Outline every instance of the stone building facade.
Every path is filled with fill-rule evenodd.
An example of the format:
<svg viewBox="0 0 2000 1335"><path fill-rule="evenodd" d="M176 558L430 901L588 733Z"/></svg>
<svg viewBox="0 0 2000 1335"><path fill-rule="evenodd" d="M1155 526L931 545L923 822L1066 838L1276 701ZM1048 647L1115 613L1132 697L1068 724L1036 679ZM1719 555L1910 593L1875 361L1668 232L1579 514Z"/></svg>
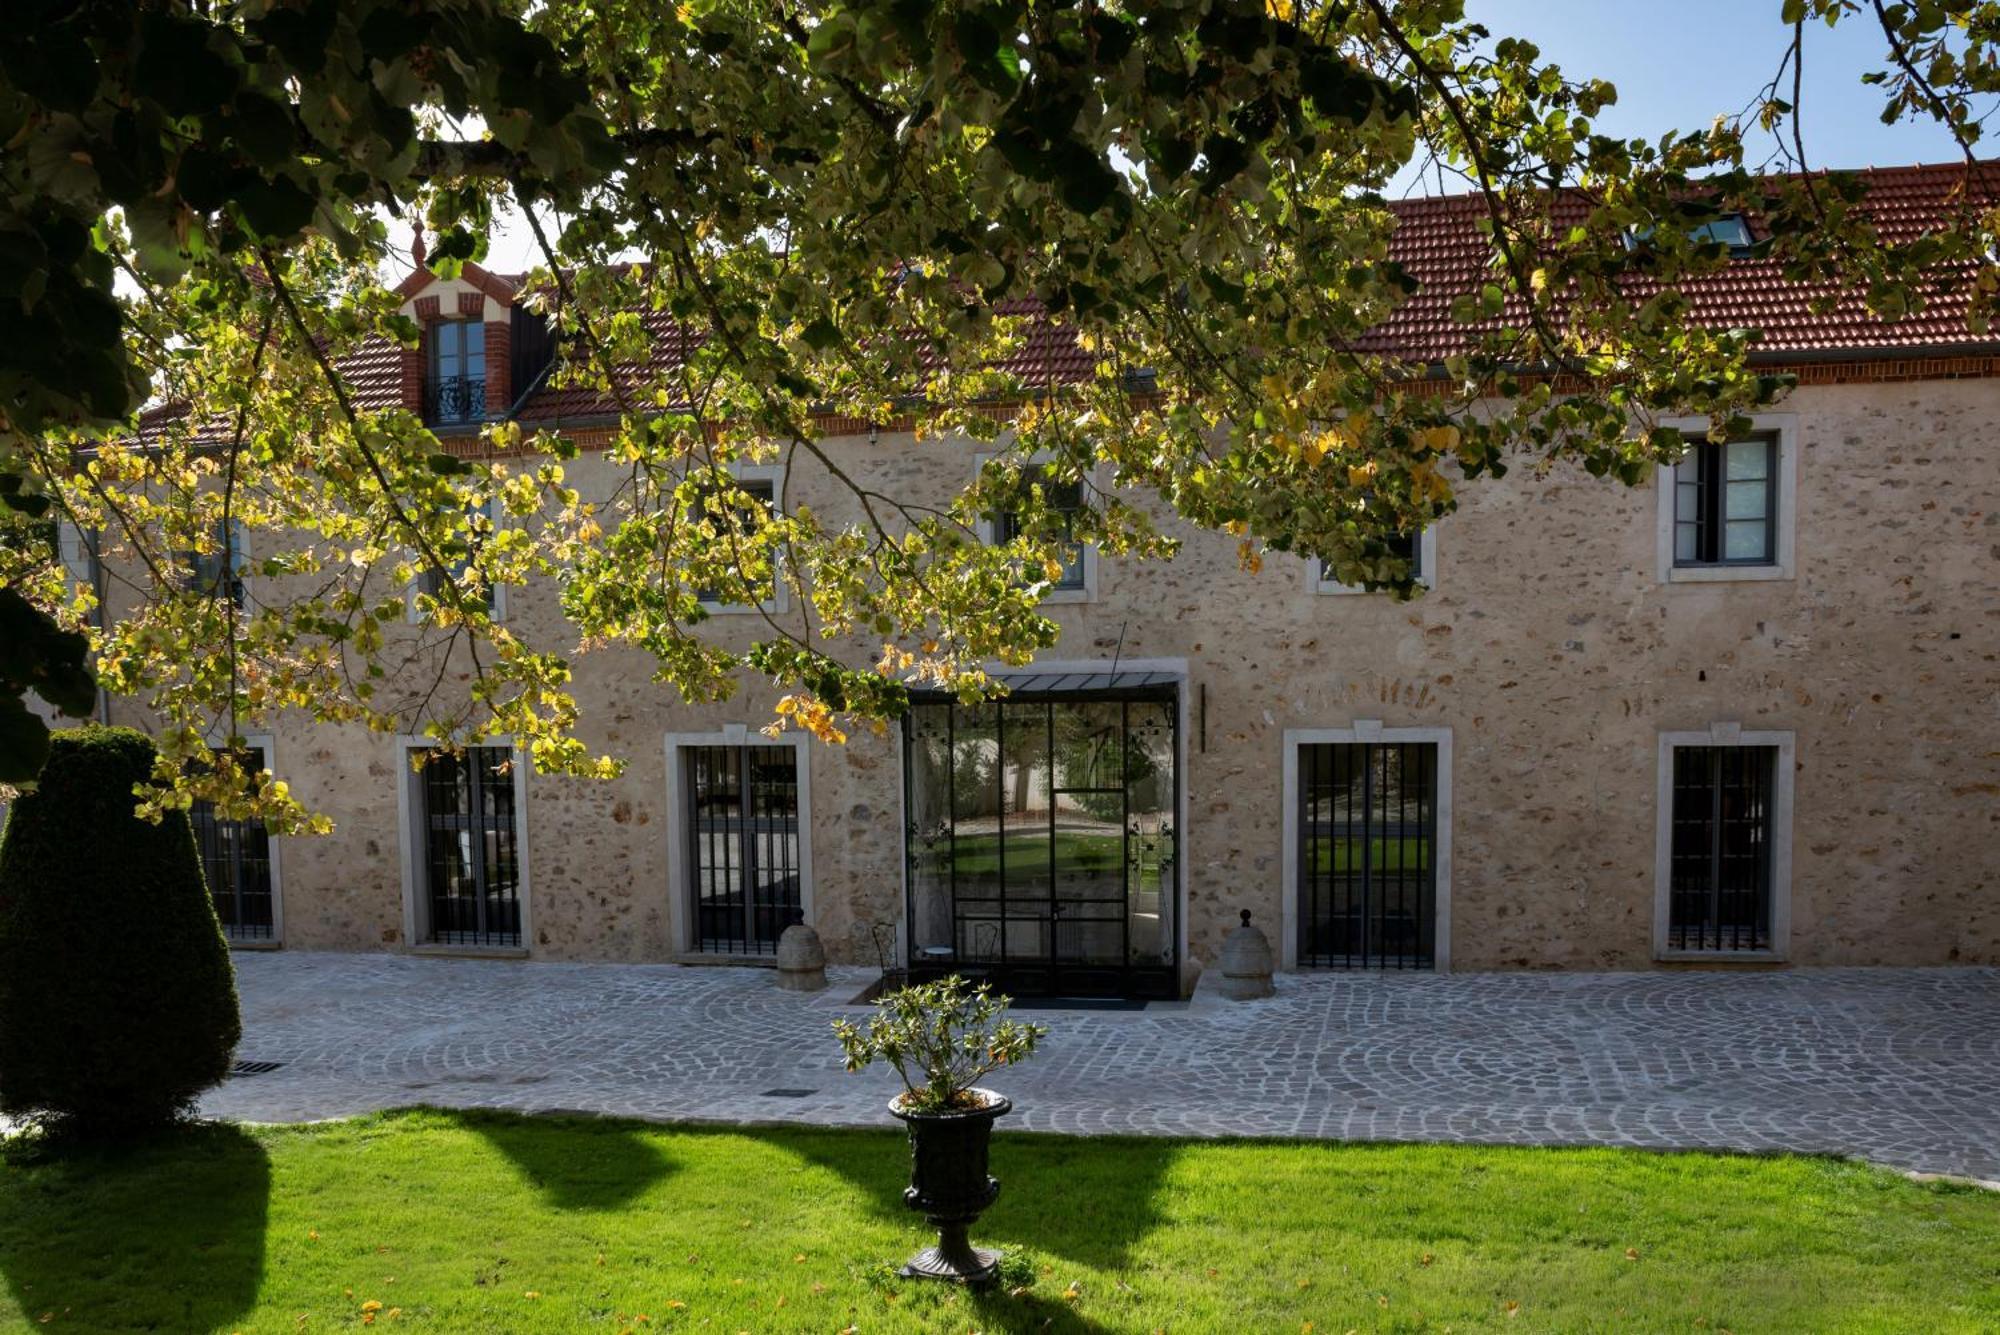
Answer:
<svg viewBox="0 0 2000 1335"><path fill-rule="evenodd" d="M1426 591L1411 602L1329 586L1306 561L1274 556L1255 574L1239 567L1233 539L1164 520L1185 547L1167 564L1083 557L1049 609L1064 635L997 716L931 705L882 738L862 732L843 747L759 736L774 701L753 681L727 706L690 707L654 684L639 653L614 647L574 658L585 740L631 762L617 781L588 783L505 766L442 796L409 767L410 740L302 724L264 738L270 764L337 827L329 838L273 840L270 930L243 944L626 961L764 957L795 905L838 961L994 972L1024 988L1164 995L1185 991L1245 910L1269 932L1283 968L1583 969L2000 963L2000 357L1962 340L1953 348L1793 348L1780 359L1801 383L1738 448L1710 452L1633 489L1559 469L1466 484L1459 510L1418 542ZM972 478L979 445L858 429L828 439L830 455L862 484L910 499L943 498ZM461 310L507 333L506 283L482 276L406 291L417 315ZM515 907L493 921L440 907L436 877L505 881ZM837 521L848 493L803 463L773 493ZM568 475L587 495L615 485L587 413L566 428L585 448ZM508 588L506 618L533 632L557 627L554 588ZM750 636L755 619L721 611L716 634ZM409 367L388 361L374 373L408 391ZM483 802L483 836L453 812Z"/></svg>

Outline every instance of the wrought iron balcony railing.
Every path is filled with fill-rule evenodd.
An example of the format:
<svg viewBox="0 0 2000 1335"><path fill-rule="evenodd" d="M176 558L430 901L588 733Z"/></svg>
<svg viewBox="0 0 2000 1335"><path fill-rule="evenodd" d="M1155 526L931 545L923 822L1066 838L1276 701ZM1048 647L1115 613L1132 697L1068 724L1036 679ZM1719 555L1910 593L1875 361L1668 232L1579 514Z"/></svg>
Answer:
<svg viewBox="0 0 2000 1335"><path fill-rule="evenodd" d="M486 383L484 377L461 377L434 378L427 386L427 420L433 424L451 424L482 421L486 415Z"/></svg>

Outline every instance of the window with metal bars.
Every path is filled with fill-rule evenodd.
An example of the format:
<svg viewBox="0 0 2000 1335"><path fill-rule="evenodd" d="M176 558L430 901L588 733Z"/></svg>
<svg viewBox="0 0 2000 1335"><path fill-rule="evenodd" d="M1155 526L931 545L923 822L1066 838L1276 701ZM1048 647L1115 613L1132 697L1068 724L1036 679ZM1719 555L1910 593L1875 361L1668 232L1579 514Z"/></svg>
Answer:
<svg viewBox="0 0 2000 1335"><path fill-rule="evenodd" d="M1308 743L1300 746L1298 759L1299 845L1298 852L1299 964L1310 967L1421 969L1434 967L1436 929L1437 746L1433 743Z"/></svg>
<svg viewBox="0 0 2000 1335"><path fill-rule="evenodd" d="M1674 470L1674 564L1679 567L1772 565L1777 561L1779 482L1779 448L1774 436L1720 444L1700 442L1692 446Z"/></svg>
<svg viewBox="0 0 2000 1335"><path fill-rule="evenodd" d="M1669 949L1692 951L1766 950L1771 949L1773 820L1777 748L1766 746L1684 746L1674 748L1671 831Z"/></svg>
<svg viewBox="0 0 2000 1335"><path fill-rule="evenodd" d="M269 835L260 819L235 820L218 815L212 802L196 801L190 806L189 815L207 882L224 932L231 940L269 940L274 938L274 895ZM242 757L243 770L254 775L266 767L266 756L262 747L246 747Z"/></svg>
<svg viewBox="0 0 2000 1335"><path fill-rule="evenodd" d="M694 911L694 947L703 953L773 954L782 931L801 916L803 879L800 849L798 754L794 746L683 746L681 754L688 807L686 856Z"/></svg>
<svg viewBox="0 0 2000 1335"><path fill-rule="evenodd" d="M521 945L521 882L517 820L517 776L511 748L484 746L453 753L432 750L418 776L422 813L420 830L428 909L426 940L438 944L512 947Z"/></svg>

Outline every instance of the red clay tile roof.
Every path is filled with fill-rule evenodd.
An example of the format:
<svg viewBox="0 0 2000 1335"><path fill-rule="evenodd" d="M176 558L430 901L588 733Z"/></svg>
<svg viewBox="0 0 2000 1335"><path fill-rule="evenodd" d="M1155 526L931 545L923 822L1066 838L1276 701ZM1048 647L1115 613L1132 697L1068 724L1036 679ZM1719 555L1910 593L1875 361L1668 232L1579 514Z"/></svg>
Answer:
<svg viewBox="0 0 2000 1335"><path fill-rule="evenodd" d="M1712 329L1750 328L1760 330L1759 355L1832 354L1980 345L1966 327L1967 290L1935 289L1921 313L1889 323L1870 315L1859 298L1850 296L1826 314L1812 312L1810 303L1833 287L1787 282L1777 260L1732 260L1727 270L1683 283L1696 323ZM1450 319L1452 299L1492 279L1487 265L1493 251L1477 226L1487 207L1477 195L1413 199L1391 204L1398 221L1390 253L1421 286L1416 294L1359 343L1367 351L1425 363L1471 349L1475 329ZM1963 162L1860 171L1868 189L1863 207L1885 241L1906 242L1943 226L1962 186L1974 185L1988 202L2000 199L2000 171L1989 170L1970 182ZM1766 235L1755 215L1748 219L1754 236ZM1556 210L1582 216L1583 204ZM1518 319L1518 302L1509 311Z"/></svg>
<svg viewBox="0 0 2000 1335"><path fill-rule="evenodd" d="M1972 336L1965 323L1968 296L1964 288L1937 290L1921 313L1897 322L1881 322L1851 296L1826 313L1813 313L1809 304L1824 288L1786 282L1776 261L1743 258L1722 271L1683 284L1697 321L1707 327L1760 329L1758 354L1768 357L1990 348L1994 341ZM1479 196L1444 196L1395 201L1389 206L1398 219L1389 252L1420 285L1417 293L1359 342L1359 349L1423 364L1471 348L1476 330L1450 319L1451 299L1488 281L1490 248L1477 225L1486 207ZM1885 240L1906 241L1942 226L1969 174L1964 163L1865 170L1866 208ZM1045 323L1032 329L1023 348L1002 366L1031 384L1070 383L1087 376L1093 360L1066 330ZM387 341L369 345L341 362L358 407L384 407L399 402L402 352ZM618 402L593 390L544 386L528 397L519 414L522 421L547 426L618 415ZM648 312L641 319L652 338L652 372L677 366L694 339L662 313ZM525 276L478 272L481 288L496 294L519 290ZM1977 185L1986 201L2000 201L2000 163L1985 163ZM1006 313L1032 311L1032 303L1015 303ZM405 295L414 295L422 284L404 283ZM634 384L646 378L634 367Z"/></svg>

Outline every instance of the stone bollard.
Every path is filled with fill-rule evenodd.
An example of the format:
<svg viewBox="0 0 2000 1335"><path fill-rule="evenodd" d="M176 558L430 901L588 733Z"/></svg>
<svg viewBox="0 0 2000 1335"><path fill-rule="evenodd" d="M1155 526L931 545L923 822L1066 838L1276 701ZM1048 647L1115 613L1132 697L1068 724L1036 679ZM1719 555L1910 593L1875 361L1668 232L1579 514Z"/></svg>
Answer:
<svg viewBox="0 0 2000 1335"><path fill-rule="evenodd" d="M1216 967L1221 976L1220 995L1231 1000L1249 1000L1273 995L1273 956L1269 941L1261 930L1251 925L1250 910L1241 910L1242 924L1226 938L1219 955Z"/></svg>
<svg viewBox="0 0 2000 1335"><path fill-rule="evenodd" d="M824 989L827 985L825 952L819 934L801 920L786 928L779 940L776 952L777 979L779 987L786 990L809 992Z"/></svg>

